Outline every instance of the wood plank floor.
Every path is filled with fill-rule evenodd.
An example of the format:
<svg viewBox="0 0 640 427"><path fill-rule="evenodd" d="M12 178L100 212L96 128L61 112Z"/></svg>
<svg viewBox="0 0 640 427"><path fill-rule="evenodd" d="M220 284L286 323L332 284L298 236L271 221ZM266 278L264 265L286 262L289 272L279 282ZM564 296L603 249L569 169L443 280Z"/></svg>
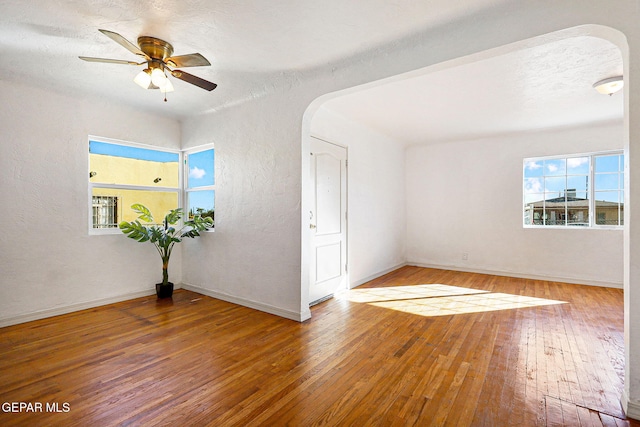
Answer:
<svg viewBox="0 0 640 427"><path fill-rule="evenodd" d="M417 426L440 425L463 426L640 426L636 421L626 420L619 404L624 376L623 301L622 290L411 267L405 267L312 308L313 319L302 324L179 289L169 301L149 297L0 329L0 426L151 426L155 425L188 426ZM10 402L32 403L33 412L8 412Z"/></svg>

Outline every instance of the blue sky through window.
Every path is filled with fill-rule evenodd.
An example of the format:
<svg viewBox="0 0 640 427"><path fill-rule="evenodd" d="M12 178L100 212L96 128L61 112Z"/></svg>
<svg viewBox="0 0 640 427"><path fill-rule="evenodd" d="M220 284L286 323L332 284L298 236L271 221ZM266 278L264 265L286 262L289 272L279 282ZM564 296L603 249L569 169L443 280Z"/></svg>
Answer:
<svg viewBox="0 0 640 427"><path fill-rule="evenodd" d="M205 211L209 211L214 209L214 202L215 198L214 194L214 190L205 190L203 191L193 191L188 193L188 207L187 212L200 208Z"/></svg>
<svg viewBox="0 0 640 427"><path fill-rule="evenodd" d="M95 141L89 141L89 152L93 154L99 154L112 156L159 162L179 162L179 154L168 152L142 148Z"/></svg>
<svg viewBox="0 0 640 427"><path fill-rule="evenodd" d="M188 165L189 169L188 176L188 184L187 188L193 188L214 185L214 150L210 149L188 155Z"/></svg>

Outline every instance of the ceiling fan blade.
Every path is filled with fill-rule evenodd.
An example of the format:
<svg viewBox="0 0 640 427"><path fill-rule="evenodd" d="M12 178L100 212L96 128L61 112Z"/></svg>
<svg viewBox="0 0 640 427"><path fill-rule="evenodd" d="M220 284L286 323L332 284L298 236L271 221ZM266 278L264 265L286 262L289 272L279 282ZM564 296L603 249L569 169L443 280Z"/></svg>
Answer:
<svg viewBox="0 0 640 427"><path fill-rule="evenodd" d="M119 34L108 30L99 29L99 31L113 40L133 53L137 55L144 56L142 57L148 58L148 56L137 46L129 41Z"/></svg>
<svg viewBox="0 0 640 427"><path fill-rule="evenodd" d="M104 58L97 58L91 57L79 56L79 58L85 61L91 62L110 63L118 64L133 65L141 65L145 63L145 62L138 63L138 62L131 61L125 60L110 59Z"/></svg>
<svg viewBox="0 0 640 427"><path fill-rule="evenodd" d="M211 91L217 87L217 84L208 81L193 75L180 70L170 70L171 74L175 77L179 79L189 83L195 85L208 91Z"/></svg>
<svg viewBox="0 0 640 427"><path fill-rule="evenodd" d="M178 56L174 56L166 59L167 64L173 67L185 67L206 66L210 66L211 64L206 58L199 53L194 53L192 54L182 55Z"/></svg>

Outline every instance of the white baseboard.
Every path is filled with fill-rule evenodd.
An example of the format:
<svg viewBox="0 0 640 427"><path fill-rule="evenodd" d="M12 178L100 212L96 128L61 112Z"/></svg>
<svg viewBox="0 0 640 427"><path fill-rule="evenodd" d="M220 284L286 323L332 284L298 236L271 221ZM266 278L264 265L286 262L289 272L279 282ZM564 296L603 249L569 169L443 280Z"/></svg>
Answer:
<svg viewBox="0 0 640 427"><path fill-rule="evenodd" d="M627 395L625 390L623 390L621 398L621 404L627 418L631 418L635 420L640 420L640 402L634 402L630 401Z"/></svg>
<svg viewBox="0 0 640 427"><path fill-rule="evenodd" d="M149 290L141 291L98 300L96 300L44 310L34 312L11 317L0 318L0 327L4 327L28 322L41 319L97 307L105 305L124 301L156 294L154 288Z"/></svg>
<svg viewBox="0 0 640 427"><path fill-rule="evenodd" d="M623 289L623 283L600 281L583 278L571 278L567 277L521 273L508 271L490 270L475 268L470 268L448 265L443 265L415 262L408 262L404 265L429 268L466 272L520 278L536 280L541 280L566 283L584 285Z"/></svg>
<svg viewBox="0 0 640 427"><path fill-rule="evenodd" d="M396 270L410 264L402 263L397 265L383 270L366 277L350 283L350 289L352 289L377 278Z"/></svg>
<svg viewBox="0 0 640 427"><path fill-rule="evenodd" d="M188 290L228 302L236 304L271 314L281 317L300 322L302 322L310 318L311 314L310 310L299 312L289 310L254 301L213 290L204 288L186 283L182 283L182 288Z"/></svg>

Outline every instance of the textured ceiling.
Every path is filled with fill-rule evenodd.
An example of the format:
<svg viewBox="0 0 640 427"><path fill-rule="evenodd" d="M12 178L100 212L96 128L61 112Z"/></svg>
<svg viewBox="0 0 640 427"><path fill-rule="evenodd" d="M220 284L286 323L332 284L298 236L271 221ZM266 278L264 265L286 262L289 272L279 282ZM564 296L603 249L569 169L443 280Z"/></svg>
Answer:
<svg viewBox="0 0 640 427"><path fill-rule="evenodd" d="M605 40L592 37L573 37L430 73L427 69L421 76L404 79L340 97L323 104L325 108L410 144L478 138L490 135L583 125L587 123L611 122L623 119L623 92L609 96L602 95L593 90L593 82L623 74L623 64L621 54L617 47Z"/></svg>
<svg viewBox="0 0 640 427"><path fill-rule="evenodd" d="M299 71L326 64L375 48L388 42L474 13L483 8L513 0L478 0L468 1L432 0L428 2L376 0L362 1L328 0L215 0L146 0L3 0L0 5L0 80L23 81L72 94L92 94L143 109L180 118L212 110L266 93L274 88L273 79L280 77L283 71ZM118 33L135 43L139 35L153 36L171 42L177 55L199 52L211 61L212 67L188 68L189 72L220 85L211 93L179 81L174 81L175 92L168 94L169 102L165 104L159 91L145 91L134 84L132 80L139 68L125 65L90 63L79 60L78 55L133 60L139 58L100 33L97 29L107 29Z"/></svg>
<svg viewBox="0 0 640 427"><path fill-rule="evenodd" d="M396 40L480 13L484 9L507 3L517 4L517 0L432 0L428 1L350 0L248 0L244 1L224 0L155 0L142 2L135 0L3 0L0 4L0 80L22 82L75 96L89 96L180 119L218 109L274 91L284 72L300 73L366 52L372 52ZM527 50L398 82L331 103L332 109L410 142L427 139L449 139L461 136L556 125L562 122L621 117L621 97L597 97L590 87L595 79L621 72L622 63L615 47L594 39L574 44ZM132 80L141 67L83 62L78 55L133 60L139 58L100 33L98 29L114 30L134 43L139 35L151 35L171 42L177 55L199 52L211 61L212 66L188 68L188 72L219 84L212 93L174 79L175 92L169 93L165 104L159 91L143 91Z"/></svg>

